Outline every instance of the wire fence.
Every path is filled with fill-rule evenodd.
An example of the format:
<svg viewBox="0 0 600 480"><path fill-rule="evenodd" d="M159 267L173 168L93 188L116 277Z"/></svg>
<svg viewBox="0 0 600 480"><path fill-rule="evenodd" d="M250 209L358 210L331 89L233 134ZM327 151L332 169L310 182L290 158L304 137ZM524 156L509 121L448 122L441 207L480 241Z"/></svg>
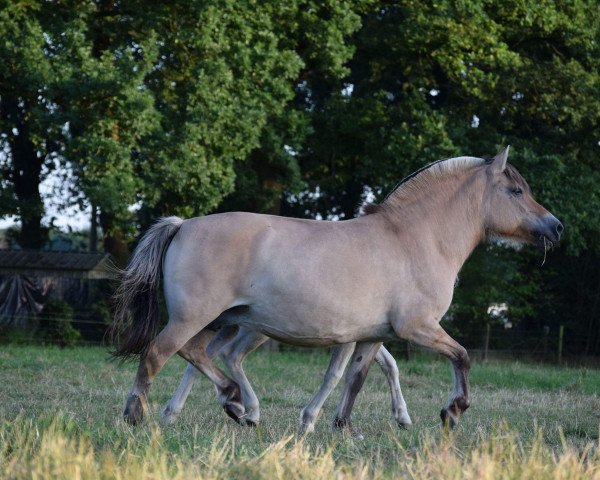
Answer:
<svg viewBox="0 0 600 480"><path fill-rule="evenodd" d="M502 331L486 329L479 333L453 336L457 341L467 349L471 358L476 360L499 359L523 359L562 363L583 363L591 365L600 365L600 357L584 353L587 337L579 335L564 335L559 328L552 332L546 327L539 330L518 331ZM56 329L68 324L80 333L74 344L81 345L110 346L107 333L110 326L109 321L100 319L92 313L82 312L73 317L53 316L41 314L6 317L0 316L0 343L12 343L36 345L62 344L56 336ZM414 345L402 341L386 343L386 347L398 358L410 359L420 349ZM272 350L293 350L297 347L271 342L265 349Z"/></svg>

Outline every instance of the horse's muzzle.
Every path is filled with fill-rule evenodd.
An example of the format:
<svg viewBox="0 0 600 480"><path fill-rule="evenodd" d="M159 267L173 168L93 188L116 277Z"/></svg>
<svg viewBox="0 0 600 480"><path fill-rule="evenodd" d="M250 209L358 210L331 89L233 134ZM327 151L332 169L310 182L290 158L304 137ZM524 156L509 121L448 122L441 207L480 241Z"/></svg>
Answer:
<svg viewBox="0 0 600 480"><path fill-rule="evenodd" d="M564 226L557 218L550 214L543 216L539 221L538 227L534 232L534 236L539 246L545 247L549 242L551 246L559 241L564 230Z"/></svg>

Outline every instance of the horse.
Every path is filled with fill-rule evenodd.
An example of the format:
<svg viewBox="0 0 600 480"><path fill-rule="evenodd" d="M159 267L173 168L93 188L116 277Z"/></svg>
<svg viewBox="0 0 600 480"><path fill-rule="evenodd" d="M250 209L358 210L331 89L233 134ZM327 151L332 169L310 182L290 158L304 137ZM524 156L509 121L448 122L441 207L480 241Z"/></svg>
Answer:
<svg viewBox="0 0 600 480"><path fill-rule="evenodd" d="M546 248L559 241L564 228L560 221L534 199L530 187L514 166L508 164L508 147L491 159L463 156L433 162L401 181L381 204L367 207L368 215L344 221L319 221L237 212L217 214L185 220L168 216L152 226L135 249L117 294L119 301L113 324L113 337L121 338L113 355L124 359L139 355L139 367L123 413L125 421L135 425L143 419L150 385L167 360L199 332L215 321L224 326L242 326L290 344L318 347L357 342L356 349L361 352L350 367L357 372L350 388L358 391L382 342L401 338L446 356L453 366L454 387L440 414L443 424L453 428L469 405L468 380L470 361L466 350L438 324L451 303L456 275L477 245L488 237ZM158 292L161 271L169 320L159 334Z"/></svg>
<svg viewBox="0 0 600 480"><path fill-rule="evenodd" d="M162 412L163 420L168 424L173 424L181 412L193 385L202 372L216 387L219 402L228 416L241 425L257 426L259 419L259 402L241 366L245 356L267 341L269 337L240 326L231 340L216 344L218 336L214 330L205 329L190 340L178 353L183 358L189 361L179 385ZM333 348L330 362L320 389L302 410L300 416L300 433L311 433L314 429L314 424L326 399L337 385L350 358L355 352L356 343L339 345ZM408 428L413 424L400 388L398 367L395 360L386 348L381 346L375 358L382 370L388 382L391 395L392 413L399 428ZM356 437L361 435L352 428L350 416L355 397L358 392L350 390L342 396L333 426L349 429ZM231 379L212 362L217 349L219 355L237 381ZM347 377L347 385L353 384L351 368ZM357 352L355 358L361 353Z"/></svg>

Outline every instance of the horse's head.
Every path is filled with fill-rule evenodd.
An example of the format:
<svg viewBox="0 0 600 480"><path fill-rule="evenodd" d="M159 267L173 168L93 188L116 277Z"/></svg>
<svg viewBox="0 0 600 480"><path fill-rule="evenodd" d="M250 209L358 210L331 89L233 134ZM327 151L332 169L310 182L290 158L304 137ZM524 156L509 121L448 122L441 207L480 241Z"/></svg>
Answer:
<svg viewBox="0 0 600 480"><path fill-rule="evenodd" d="M486 230L490 236L517 242L534 244L544 248L551 246L559 240L563 230L563 226L560 221L534 199L530 188L526 181L513 166L507 163L509 147L505 148L502 152L492 159L487 167L487 178L488 186L485 200L485 220Z"/></svg>

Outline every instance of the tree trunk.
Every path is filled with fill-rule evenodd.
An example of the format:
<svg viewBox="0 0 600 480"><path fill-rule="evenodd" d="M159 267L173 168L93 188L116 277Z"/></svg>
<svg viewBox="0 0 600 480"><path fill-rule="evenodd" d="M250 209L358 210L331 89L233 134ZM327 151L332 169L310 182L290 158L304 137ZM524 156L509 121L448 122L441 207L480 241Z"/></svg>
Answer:
<svg viewBox="0 0 600 480"><path fill-rule="evenodd" d="M89 240L89 251L93 253L97 253L97 244L98 240L97 233L97 208L94 202L91 202L91 220Z"/></svg>
<svg viewBox="0 0 600 480"><path fill-rule="evenodd" d="M21 221L21 229L18 239L20 246L24 249L40 249L46 241L46 236L41 224L44 211L44 205L39 190L39 186L41 179L42 160L38 155L30 136L29 124L23 119L24 114L17 101L3 101L2 115L11 119L17 131L9 135L9 144L11 149L12 167L11 177L18 203L17 211Z"/></svg>
<svg viewBox="0 0 600 480"><path fill-rule="evenodd" d="M112 255L113 260L117 266L122 268L126 266L129 256L129 249L124 236L123 232L120 228L115 226L116 222L113 216L100 211L100 221L101 227L104 233L103 241L105 253L106 252Z"/></svg>

